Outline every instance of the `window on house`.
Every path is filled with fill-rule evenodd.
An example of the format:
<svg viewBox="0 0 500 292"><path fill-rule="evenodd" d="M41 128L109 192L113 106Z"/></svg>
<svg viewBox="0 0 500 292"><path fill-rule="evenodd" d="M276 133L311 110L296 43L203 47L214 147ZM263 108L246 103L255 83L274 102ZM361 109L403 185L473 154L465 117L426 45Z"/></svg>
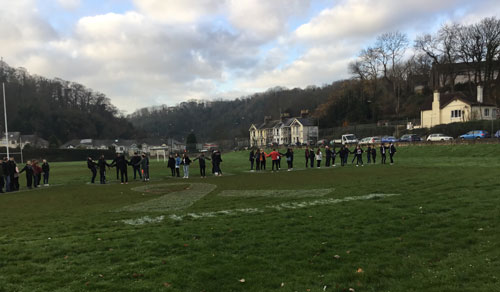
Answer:
<svg viewBox="0 0 500 292"><path fill-rule="evenodd" d="M488 109L484 109L484 114L485 116L489 116L489 109L487 108Z"/></svg>
<svg viewBox="0 0 500 292"><path fill-rule="evenodd" d="M455 112L453 109L451 112L451 118L454 118L455 116Z"/></svg>
<svg viewBox="0 0 500 292"><path fill-rule="evenodd" d="M461 117L462 111L460 110L452 110L451 113L451 117L453 118L457 118Z"/></svg>

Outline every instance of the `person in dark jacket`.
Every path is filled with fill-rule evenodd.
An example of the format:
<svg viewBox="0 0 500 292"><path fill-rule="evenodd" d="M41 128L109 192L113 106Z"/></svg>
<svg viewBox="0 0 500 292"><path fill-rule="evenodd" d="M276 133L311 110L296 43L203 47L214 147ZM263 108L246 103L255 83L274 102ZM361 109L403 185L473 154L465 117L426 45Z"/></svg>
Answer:
<svg viewBox="0 0 500 292"><path fill-rule="evenodd" d="M43 161L42 165L43 177L43 182L44 186L49 186L49 180L50 166L45 158L44 160L43 158L42 163Z"/></svg>
<svg viewBox="0 0 500 292"><path fill-rule="evenodd" d="M260 155L260 164L261 170L266 170L266 160L267 154L262 148Z"/></svg>
<svg viewBox="0 0 500 292"><path fill-rule="evenodd" d="M138 174L140 179L142 180L142 175L140 169L139 162L141 159L137 152L134 152L134 154L132 158L130 160L130 164L133 168L134 178L135 181L136 179L136 175Z"/></svg>
<svg viewBox="0 0 500 292"><path fill-rule="evenodd" d="M309 147L306 147L304 152L305 156L305 165L307 169L309 166L309 162L310 152L308 148Z"/></svg>
<svg viewBox="0 0 500 292"><path fill-rule="evenodd" d="M355 156L356 160L356 166L358 167L360 163L362 167L363 166L364 166L362 158L364 152L360 145L357 145L356 149L354 151Z"/></svg>
<svg viewBox="0 0 500 292"><path fill-rule="evenodd" d="M260 171L260 158L261 154L260 153L260 149L257 149L255 153L255 158L256 168L255 166L256 171Z"/></svg>
<svg viewBox="0 0 500 292"><path fill-rule="evenodd" d="M366 154L367 158L367 164L370 164L371 162L371 155L372 149L370 145L368 145L366 152L367 156Z"/></svg>
<svg viewBox="0 0 500 292"><path fill-rule="evenodd" d="M386 162L386 152L387 148L383 142L380 147L381 159L381 164L385 164Z"/></svg>
<svg viewBox="0 0 500 292"><path fill-rule="evenodd" d="M106 167L110 168L110 164L107 163L104 157L104 155L101 155L100 159L99 159L97 164L99 169L100 177L100 182L101 184L105 184L106 182Z"/></svg>
<svg viewBox="0 0 500 292"><path fill-rule="evenodd" d="M372 145L371 153L372 157L372 161L374 165L376 162L376 157L377 153L375 145Z"/></svg>
<svg viewBox="0 0 500 292"><path fill-rule="evenodd" d="M206 178L206 159L211 160L210 158L206 157L205 156L203 152L201 155L193 160L194 161L198 160L199 161L200 173L200 177L202 178Z"/></svg>
<svg viewBox="0 0 500 292"><path fill-rule="evenodd" d="M396 149L393 143L390 143L389 150L388 148L389 152L391 165L395 164L394 163L393 157L395 154L397 150Z"/></svg>
<svg viewBox="0 0 500 292"><path fill-rule="evenodd" d="M335 162L337 154L336 150L335 149L335 145L333 145L332 154L332 166L334 167L336 166Z"/></svg>
<svg viewBox="0 0 500 292"><path fill-rule="evenodd" d="M310 167L313 168L314 168L314 164L315 154L314 150L311 148L309 152Z"/></svg>
<svg viewBox="0 0 500 292"><path fill-rule="evenodd" d="M26 164L22 170L18 173L21 173L26 172L26 181L27 187L28 189L32 189L33 177L33 170L31 161L28 160Z"/></svg>
<svg viewBox="0 0 500 292"><path fill-rule="evenodd" d="M344 165L347 165L348 163L349 154L351 153L351 152L348 147L349 146L345 145L344 150Z"/></svg>
<svg viewBox="0 0 500 292"><path fill-rule="evenodd" d="M171 169L172 178L173 176L174 178L176 174L175 167L175 160L172 154L170 154L169 157L167 165L167 167Z"/></svg>
<svg viewBox="0 0 500 292"><path fill-rule="evenodd" d="M119 153L116 159L115 167L119 170L120 174L121 184L128 184L128 165L130 164L128 160L125 157L125 156Z"/></svg>
<svg viewBox="0 0 500 292"><path fill-rule="evenodd" d="M325 153L326 159L325 163L325 167L330 167L330 163L332 158L332 150L328 147L330 146L326 146Z"/></svg>
<svg viewBox="0 0 500 292"><path fill-rule="evenodd" d="M183 165L183 169L184 177L182 178L188 179L189 177L189 168L191 161L187 153L184 153L183 155L181 164Z"/></svg>
<svg viewBox="0 0 500 292"><path fill-rule="evenodd" d="M143 178L143 182L145 182L149 181L149 157L145 154L147 153L143 153L141 156L141 160L139 161L137 165L139 165L141 169Z"/></svg>
<svg viewBox="0 0 500 292"><path fill-rule="evenodd" d="M92 184L95 183L95 178L97 174L97 163L95 163L91 157L88 157L87 162L87 167L91 170L92 174L91 182Z"/></svg>
<svg viewBox="0 0 500 292"><path fill-rule="evenodd" d="M285 156L287 161L288 167L288 171L292 171L293 169L293 161L294 155L293 150L292 148L288 148L287 153L286 151Z"/></svg>
<svg viewBox="0 0 500 292"><path fill-rule="evenodd" d="M217 150L214 157L215 170L215 174L216 176L220 176L222 175L221 164L222 160L221 153L219 150Z"/></svg>
<svg viewBox="0 0 500 292"><path fill-rule="evenodd" d="M15 191L17 190L16 185L16 180L15 182L17 172L16 170L17 166L15 162L14 157L10 157L10 158L7 162L7 172L9 176L9 191Z"/></svg>
<svg viewBox="0 0 500 292"><path fill-rule="evenodd" d="M39 164L37 160L33 160L32 164L33 174L33 183L35 188L39 187L41 179L41 175L43 171Z"/></svg>
<svg viewBox="0 0 500 292"><path fill-rule="evenodd" d="M254 171L253 167L254 169L255 155L254 150L252 149L249 155L250 167L251 165L250 170L250 171Z"/></svg>
<svg viewBox="0 0 500 292"><path fill-rule="evenodd" d="M347 156L348 150L347 150L345 145L342 145L339 151L339 155L341 160L341 166L345 166L347 162Z"/></svg>

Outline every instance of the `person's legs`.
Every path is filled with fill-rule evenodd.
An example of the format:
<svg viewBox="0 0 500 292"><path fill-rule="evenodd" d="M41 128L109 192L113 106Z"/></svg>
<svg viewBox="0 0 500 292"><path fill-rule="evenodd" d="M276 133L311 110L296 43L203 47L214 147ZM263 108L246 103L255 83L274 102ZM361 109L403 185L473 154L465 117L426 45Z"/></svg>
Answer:
<svg viewBox="0 0 500 292"><path fill-rule="evenodd" d="M4 193L3 189L5 184L4 177L2 176L0 176L0 193Z"/></svg>
<svg viewBox="0 0 500 292"><path fill-rule="evenodd" d="M309 160L306 156L305 160L306 162L305 163L307 169L309 165Z"/></svg>
<svg viewBox="0 0 500 292"><path fill-rule="evenodd" d="M95 179L97 174L97 171L94 169L90 170L92 171L92 174L91 183L95 183Z"/></svg>
<svg viewBox="0 0 500 292"><path fill-rule="evenodd" d="M115 165L116 171L116 179L119 180L119 175L120 171L118 167L116 166Z"/></svg>
<svg viewBox="0 0 500 292"><path fill-rule="evenodd" d="M321 164L321 160L317 160L317 168L320 168Z"/></svg>
<svg viewBox="0 0 500 292"><path fill-rule="evenodd" d="M175 168L175 170L178 178L179 176L180 178L180 168Z"/></svg>
<svg viewBox="0 0 500 292"><path fill-rule="evenodd" d="M260 171L260 160L257 159L256 162L256 171Z"/></svg>
<svg viewBox="0 0 500 292"><path fill-rule="evenodd" d="M393 158L393 153L391 153L390 156L390 161L392 165L394 163Z"/></svg>
<svg viewBox="0 0 500 292"><path fill-rule="evenodd" d="M100 170L100 182L101 184L105 184L105 172L104 170Z"/></svg>
<svg viewBox="0 0 500 292"><path fill-rule="evenodd" d="M250 163L251 163L251 167L250 170L253 170L254 164L254 160L251 160Z"/></svg>
<svg viewBox="0 0 500 292"><path fill-rule="evenodd" d="M311 158L310 161L310 167L313 168L314 166L314 159Z"/></svg>
<svg viewBox="0 0 500 292"><path fill-rule="evenodd" d="M261 163L261 168L262 170L266 170L266 162L264 159Z"/></svg>

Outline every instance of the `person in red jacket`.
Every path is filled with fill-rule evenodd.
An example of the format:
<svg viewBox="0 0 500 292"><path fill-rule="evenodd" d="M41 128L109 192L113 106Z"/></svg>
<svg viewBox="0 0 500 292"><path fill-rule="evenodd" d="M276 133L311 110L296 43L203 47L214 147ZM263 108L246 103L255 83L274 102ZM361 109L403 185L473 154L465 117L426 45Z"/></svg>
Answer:
<svg viewBox="0 0 500 292"><path fill-rule="evenodd" d="M280 156L281 156L279 152L276 151L276 149L272 149L274 150L270 153L265 156L267 157L271 157L272 161L272 171L274 171L276 165L276 170L279 170L278 165L278 160Z"/></svg>

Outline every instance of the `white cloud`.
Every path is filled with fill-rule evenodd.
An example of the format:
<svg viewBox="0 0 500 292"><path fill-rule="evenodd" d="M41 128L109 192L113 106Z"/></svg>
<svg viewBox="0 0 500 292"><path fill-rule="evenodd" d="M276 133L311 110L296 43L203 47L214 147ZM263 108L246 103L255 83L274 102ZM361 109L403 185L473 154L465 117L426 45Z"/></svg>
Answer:
<svg viewBox="0 0 500 292"><path fill-rule="evenodd" d="M81 0L57 0L57 3L65 9L70 10L74 10L78 8L81 4Z"/></svg>
<svg viewBox="0 0 500 292"><path fill-rule="evenodd" d="M134 0L135 5L138 7L139 11L151 17L155 20L168 23L191 23L196 21L203 17L217 12L223 1L213 0Z"/></svg>

